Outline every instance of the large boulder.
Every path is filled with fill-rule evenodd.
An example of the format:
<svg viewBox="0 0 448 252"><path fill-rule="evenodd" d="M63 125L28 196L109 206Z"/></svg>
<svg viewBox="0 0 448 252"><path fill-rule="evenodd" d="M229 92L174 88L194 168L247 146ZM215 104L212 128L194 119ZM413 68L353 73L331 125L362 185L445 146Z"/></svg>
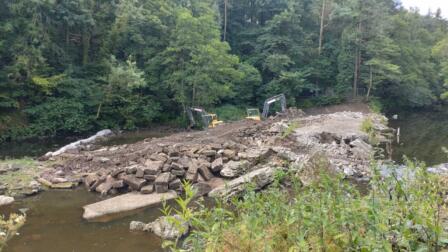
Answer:
<svg viewBox="0 0 448 252"><path fill-rule="evenodd" d="M195 184L194 185L193 183L192 188L195 192L195 197L200 197L205 195L209 193L212 189L211 185L208 183L204 182L200 182Z"/></svg>
<svg viewBox="0 0 448 252"><path fill-rule="evenodd" d="M211 165L211 170L216 173L219 172L220 172L223 167L223 160L222 158L218 158L214 160Z"/></svg>
<svg viewBox="0 0 448 252"><path fill-rule="evenodd" d="M170 173L166 172L168 173L162 173L156 178L155 183L155 189L157 193L164 193L168 191L169 181L170 183Z"/></svg>
<svg viewBox="0 0 448 252"><path fill-rule="evenodd" d="M6 196L2 195L0 195L0 206L8 205L13 203L15 201L13 197Z"/></svg>
<svg viewBox="0 0 448 252"><path fill-rule="evenodd" d="M138 191L139 190L145 185L147 184L147 181L145 179L139 178L138 178L134 175L128 175L123 178L124 183L125 183L131 188L134 190Z"/></svg>
<svg viewBox="0 0 448 252"><path fill-rule="evenodd" d="M151 224L147 224L139 221L131 221L130 226L130 230L133 231L150 231L151 229Z"/></svg>
<svg viewBox="0 0 448 252"><path fill-rule="evenodd" d="M350 150L355 158L361 160L367 160L371 159L374 152L372 146L360 139L356 139L349 144L351 148Z"/></svg>
<svg viewBox="0 0 448 252"><path fill-rule="evenodd" d="M104 183L103 183L98 186L97 186L95 190L103 195L107 195L109 191L113 188L116 180L110 175L108 175Z"/></svg>
<svg viewBox="0 0 448 252"><path fill-rule="evenodd" d="M144 173L150 175L155 175L159 173L162 169L165 162L161 161L156 161L148 160L145 163L145 167L146 165L147 169L145 169Z"/></svg>
<svg viewBox="0 0 448 252"><path fill-rule="evenodd" d="M251 172L228 182L224 185L219 186L208 193L209 197L223 197L227 198L231 197L240 193L246 189L247 184L251 183L254 184L256 190L260 189L274 181L274 177L276 168L270 167L266 167Z"/></svg>
<svg viewBox="0 0 448 252"><path fill-rule="evenodd" d="M182 222L180 216L176 215L168 217L164 216L160 217L153 222L149 224L151 227L151 231L156 235L166 240L174 240L178 238L186 235L189 231L189 224L185 222ZM177 222L181 224L179 225L174 225L173 222ZM169 218L175 218L176 220L171 221Z"/></svg>
<svg viewBox="0 0 448 252"><path fill-rule="evenodd" d="M220 172L221 176L225 177L226 178L234 178L245 173L249 167L249 161L245 160L241 161L229 161L228 163L224 164L222 169Z"/></svg>

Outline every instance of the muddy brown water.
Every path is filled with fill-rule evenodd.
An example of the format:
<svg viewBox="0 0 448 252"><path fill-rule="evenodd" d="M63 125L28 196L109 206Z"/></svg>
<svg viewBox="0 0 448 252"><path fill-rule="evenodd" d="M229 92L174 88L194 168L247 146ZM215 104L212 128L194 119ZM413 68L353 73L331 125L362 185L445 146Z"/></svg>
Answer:
<svg viewBox="0 0 448 252"><path fill-rule="evenodd" d="M104 199L96 194L88 192L82 187L75 190L50 191L44 192L36 196L17 201L12 207L0 208L0 213L5 214L12 212L18 212L22 208L28 208L26 224L19 230L19 234L11 239L8 243L5 252L35 252L64 251L97 252L106 251L110 252L121 251L137 252L142 251L161 251L161 240L151 233L129 232L129 221L136 220L151 222L161 215L160 208L153 208L141 210L137 213L127 217L122 217L105 223L97 222L89 222L82 219L82 206Z"/></svg>

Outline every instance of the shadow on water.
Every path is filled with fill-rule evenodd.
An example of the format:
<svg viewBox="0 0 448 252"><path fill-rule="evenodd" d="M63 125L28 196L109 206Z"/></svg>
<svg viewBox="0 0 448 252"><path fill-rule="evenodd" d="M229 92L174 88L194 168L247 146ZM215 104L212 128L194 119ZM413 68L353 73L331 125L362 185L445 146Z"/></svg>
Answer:
<svg viewBox="0 0 448 252"><path fill-rule="evenodd" d="M162 251L160 239L151 233L135 233L129 231L129 224L131 220L137 220L148 222L155 220L160 214L160 208L145 209L131 216L118 219L105 223L97 223L84 221L82 218L82 206L102 199L96 194L88 192L83 188L69 191L50 191L44 192L35 197L28 198L16 202L12 207L0 209L0 213L5 214L12 211L17 212L21 208L28 208L26 224L19 230L20 234L9 241L4 251L9 252L36 252L59 251L73 251L94 252L105 251L111 252L120 251Z"/></svg>
<svg viewBox="0 0 448 252"><path fill-rule="evenodd" d="M39 139L30 140L18 142L8 142L0 144L0 159L13 159L27 157L39 157L50 151L55 151L61 147L81 139L89 137L90 136L84 136L82 137L74 137ZM174 128L167 126L161 126L155 128L138 130L136 131L126 131L116 135L109 139L100 143L101 146L110 146L115 145L130 144L138 142L148 138L158 138L170 135L180 131L183 129Z"/></svg>
<svg viewBox="0 0 448 252"><path fill-rule="evenodd" d="M393 147L393 159L396 161L401 163L404 155L410 158L414 158L418 160L423 161L428 165L434 165L448 162L448 155L442 151L442 147L448 147L448 112L442 112L427 111L423 112L405 113L399 115L399 119L397 120L390 119L390 126L396 129L400 127L401 131L400 144L395 143Z"/></svg>

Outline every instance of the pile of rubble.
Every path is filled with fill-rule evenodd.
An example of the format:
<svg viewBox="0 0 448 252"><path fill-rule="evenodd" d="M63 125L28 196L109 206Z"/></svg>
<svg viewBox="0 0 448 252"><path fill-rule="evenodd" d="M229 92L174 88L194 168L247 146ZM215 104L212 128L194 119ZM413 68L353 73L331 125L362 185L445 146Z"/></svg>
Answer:
<svg viewBox="0 0 448 252"><path fill-rule="evenodd" d="M365 177L369 176L369 166L374 150L369 143L369 136L360 130L362 122L368 117L375 118L374 125L380 131L389 129L383 124L386 120L380 116L351 112L340 112L332 114L305 117L298 113L299 117L291 116L260 122L249 121L223 125L205 132L185 132L168 137L143 141L135 144L101 148L94 151L83 151L77 154L62 154L57 157L55 167L41 174L41 179L51 184L68 183L84 183L88 189L105 195L134 191L138 191L144 194L163 193L172 190L181 192L183 180L201 186L203 195L212 190L215 195L232 192L224 189L231 185L240 188L242 184L254 178L261 182L260 187L272 182L273 168L277 167L302 169L316 153L322 153L328 157L330 165L338 172L343 172L348 176Z"/></svg>

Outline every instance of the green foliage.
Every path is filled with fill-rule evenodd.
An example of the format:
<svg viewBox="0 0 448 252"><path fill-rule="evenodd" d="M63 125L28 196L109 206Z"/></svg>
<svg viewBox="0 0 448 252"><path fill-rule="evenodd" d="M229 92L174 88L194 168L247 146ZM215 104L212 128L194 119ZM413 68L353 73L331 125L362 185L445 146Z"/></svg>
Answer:
<svg viewBox="0 0 448 252"><path fill-rule="evenodd" d="M163 79L166 84L171 87L174 93L175 100L184 106L209 106L217 103L220 99L232 95L233 84L241 79L244 73L240 72L238 68L239 57L228 54L230 48L228 44L220 41L219 34L219 29L215 20L216 13L212 12L210 7L205 4L201 6L207 11L195 15L191 10L184 8L179 8L176 12L176 23L174 32L169 45L164 52L164 59L163 63L165 67L164 75Z"/></svg>
<svg viewBox="0 0 448 252"><path fill-rule="evenodd" d="M26 216L12 213L8 218L7 218L3 216L0 216L0 231L2 234L0 237L0 251L6 246L7 241L13 237L24 223L25 223L26 219Z"/></svg>
<svg viewBox="0 0 448 252"><path fill-rule="evenodd" d="M267 97L281 93L287 94L289 105L307 107L335 104L359 96L377 97L390 106L424 107L447 99L448 59L446 34L448 22L439 16L431 15L422 16L415 12L402 9L392 0L336 0L332 1L312 0L297 1L287 0L266 1L256 0L201 1L193 0L172 1L156 0L109 1L91 0L70 0L58 1L36 0L0 1L0 65L0 121L4 121L13 114L25 115L24 124L7 125L8 133L2 139L18 137L23 132L23 137L49 134L90 132L105 127L112 127L132 129L146 126L152 122L172 120L181 115L187 105L203 106L210 109L221 104L230 104L236 106L260 106ZM76 118L65 127L56 116L57 105L62 105L60 115ZM44 119L59 121L45 126ZM83 127L74 131L75 124ZM51 115L43 115L46 108Z"/></svg>
<svg viewBox="0 0 448 252"><path fill-rule="evenodd" d="M246 114L246 109L232 105L224 105L214 109L213 112L217 114L220 120L227 122L232 121L237 121L242 119L245 118Z"/></svg>
<svg viewBox="0 0 448 252"><path fill-rule="evenodd" d="M216 207L211 209L201 207L195 211L189 209L185 219L192 225L193 230L183 243L182 247L188 247L192 251L399 251L437 251L446 245L446 233L442 227L442 217L446 215L446 208L443 202L443 193L447 188L446 182L438 176L428 173L422 164L407 164L416 176L399 180L394 176L382 178L374 171L375 176L370 183L370 192L366 195L362 195L348 182L337 176L321 173L318 179L308 187L294 187L288 194L276 183L261 194L249 189L242 198L232 200L229 207L218 202ZM176 248L176 243L171 243L172 247Z"/></svg>
<svg viewBox="0 0 448 252"><path fill-rule="evenodd" d="M369 138L369 142L374 145L380 144L379 143L379 141L377 137L378 132L376 132L374 125L373 119L371 117L367 117L366 119L362 121L360 128L363 132L367 133Z"/></svg>
<svg viewBox="0 0 448 252"><path fill-rule="evenodd" d="M378 114L381 114L383 110L383 106L381 102L377 99L371 99L368 104L371 111Z"/></svg>
<svg viewBox="0 0 448 252"><path fill-rule="evenodd" d="M286 129L282 132L281 137L282 138L286 138L292 134L296 129L300 127L300 123L298 121L294 121L290 123Z"/></svg>

